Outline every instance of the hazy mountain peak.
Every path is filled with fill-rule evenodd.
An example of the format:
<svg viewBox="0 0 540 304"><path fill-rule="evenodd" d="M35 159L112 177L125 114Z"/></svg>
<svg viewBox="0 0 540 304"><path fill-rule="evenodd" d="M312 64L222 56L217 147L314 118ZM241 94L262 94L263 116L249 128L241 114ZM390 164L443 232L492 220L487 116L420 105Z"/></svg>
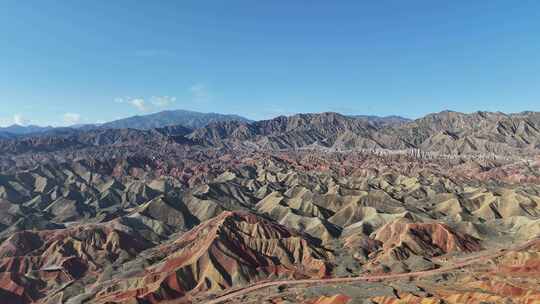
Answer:
<svg viewBox="0 0 540 304"><path fill-rule="evenodd" d="M0 127L0 132L13 134L14 135L22 135L27 134L44 132L53 129L53 127L49 126L45 126L43 127L35 125L28 125L12 124L12 125L5 127Z"/></svg>
<svg viewBox="0 0 540 304"><path fill-rule="evenodd" d="M239 115L211 113L204 113L186 110L169 110L145 115L138 115L102 124L100 127L105 128L122 128L145 129L159 128L174 125L181 125L185 127L194 129L206 126L207 125L212 122L227 121L240 121L249 122L250 120Z"/></svg>

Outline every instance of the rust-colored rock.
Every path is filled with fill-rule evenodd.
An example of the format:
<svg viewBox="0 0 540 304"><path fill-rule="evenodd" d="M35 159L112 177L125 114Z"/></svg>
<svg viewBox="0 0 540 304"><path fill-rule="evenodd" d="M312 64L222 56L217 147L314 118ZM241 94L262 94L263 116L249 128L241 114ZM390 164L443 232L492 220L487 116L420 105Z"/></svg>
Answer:
<svg viewBox="0 0 540 304"><path fill-rule="evenodd" d="M129 279L113 283L113 285L98 293L96 301L104 303L108 301L127 301L135 298L154 303L165 300L187 297L196 292L208 291L213 292L270 278L292 278L323 277L327 275L329 270L327 262L331 255L327 250L317 245L308 237L299 233L250 213L240 212L223 212L222 214L198 226L173 242L159 247L155 250L156 258L163 259L159 263ZM124 290L119 292L110 292L106 290Z"/></svg>
<svg viewBox="0 0 540 304"><path fill-rule="evenodd" d="M374 239L382 242L382 249L385 255L389 255L398 260L406 259L411 255L416 255L432 257L453 252L472 252L481 250L482 248L479 240L469 235L457 232L446 225L441 223L414 223L404 217L403 219L398 219L380 228L374 235Z"/></svg>

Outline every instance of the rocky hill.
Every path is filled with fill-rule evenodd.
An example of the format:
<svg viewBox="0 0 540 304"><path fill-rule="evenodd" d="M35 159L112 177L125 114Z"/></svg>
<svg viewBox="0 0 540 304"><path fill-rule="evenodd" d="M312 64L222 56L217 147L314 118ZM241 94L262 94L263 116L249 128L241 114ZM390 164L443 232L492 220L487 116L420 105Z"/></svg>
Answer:
<svg viewBox="0 0 540 304"><path fill-rule="evenodd" d="M394 124L380 123L358 118L347 117L336 113L302 114L251 123L230 123L226 122L211 124L190 134L189 138L202 145L212 145L235 146L241 143L249 143L260 148L271 149L287 149L313 146L328 148L335 150L366 149L385 149L396 150L413 148L433 152L448 154L489 153L509 155L515 153L529 153L540 148L540 114L533 112L510 114L482 112L467 114L446 111L421 118L413 121Z"/></svg>

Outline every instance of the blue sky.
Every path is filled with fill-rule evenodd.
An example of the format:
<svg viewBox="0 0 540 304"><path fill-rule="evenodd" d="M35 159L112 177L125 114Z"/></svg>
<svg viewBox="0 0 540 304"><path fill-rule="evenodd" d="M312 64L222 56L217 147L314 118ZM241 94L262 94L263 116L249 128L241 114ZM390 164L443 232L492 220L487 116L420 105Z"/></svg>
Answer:
<svg viewBox="0 0 540 304"><path fill-rule="evenodd" d="M414 1L327 1L309 0L237 1L99 1L36 1L0 0L0 124L25 123L61 125L104 121L168 109L186 109L207 112L235 113L258 119L299 112L337 111L348 114L400 115L414 117L447 109L466 112L481 110L515 112L540 109L540 1Z"/></svg>

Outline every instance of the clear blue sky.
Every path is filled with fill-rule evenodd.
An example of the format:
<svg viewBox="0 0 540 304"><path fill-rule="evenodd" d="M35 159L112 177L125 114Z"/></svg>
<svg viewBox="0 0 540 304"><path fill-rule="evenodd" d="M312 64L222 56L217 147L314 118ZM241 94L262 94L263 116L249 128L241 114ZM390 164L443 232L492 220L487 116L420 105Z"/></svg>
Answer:
<svg viewBox="0 0 540 304"><path fill-rule="evenodd" d="M186 109L208 112L235 113L258 119L299 112L335 111L350 114L400 115L414 117L447 109L466 112L485 110L512 112L540 109L540 1L460 1L359 1L298 0L246 1L99 1L38 1L0 0L0 126L14 122L59 125L72 123L97 122L167 109Z"/></svg>

